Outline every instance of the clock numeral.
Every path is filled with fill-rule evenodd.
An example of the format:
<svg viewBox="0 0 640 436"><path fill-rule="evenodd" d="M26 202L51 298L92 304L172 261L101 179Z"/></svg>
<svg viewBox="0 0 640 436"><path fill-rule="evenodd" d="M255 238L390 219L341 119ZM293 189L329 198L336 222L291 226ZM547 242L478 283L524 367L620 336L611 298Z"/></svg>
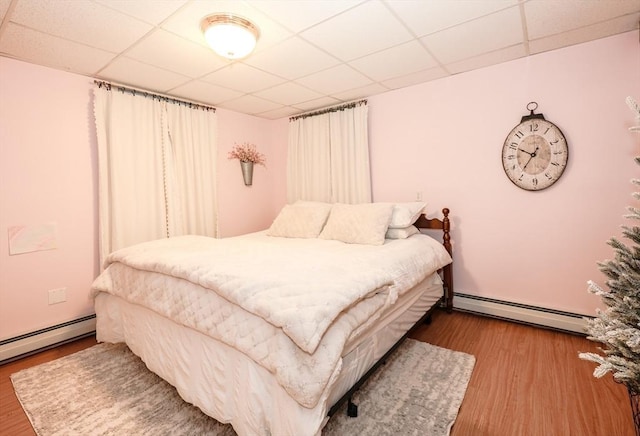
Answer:
<svg viewBox="0 0 640 436"><path fill-rule="evenodd" d="M555 140L551 141L549 141L550 145L554 145L558 143L560 140L556 138Z"/></svg>
<svg viewBox="0 0 640 436"><path fill-rule="evenodd" d="M524 176L524 172L523 175L522 173L518 179L518 181L522 181Z"/></svg>
<svg viewBox="0 0 640 436"><path fill-rule="evenodd" d="M532 183L534 187L536 187L538 183L537 177L535 177L532 179Z"/></svg>
<svg viewBox="0 0 640 436"><path fill-rule="evenodd" d="M520 131L517 131L515 134L515 136L519 139L521 139L524 135L524 133Z"/></svg>
<svg viewBox="0 0 640 436"><path fill-rule="evenodd" d="M507 158L509 160L511 160L516 159L516 155L508 155Z"/></svg>
<svg viewBox="0 0 640 436"><path fill-rule="evenodd" d="M551 165L553 165L557 167L559 166L559 163L555 162L551 162Z"/></svg>
<svg viewBox="0 0 640 436"><path fill-rule="evenodd" d="M544 135L546 135L549 131L551 128L552 127L547 127L547 128L543 134Z"/></svg>
<svg viewBox="0 0 640 436"><path fill-rule="evenodd" d="M556 155L560 155L564 154L564 152L560 150L561 151L554 151L553 154Z"/></svg>
<svg viewBox="0 0 640 436"><path fill-rule="evenodd" d="M511 143L509 146L509 148L513 150L517 150L518 144L516 143Z"/></svg>
<svg viewBox="0 0 640 436"><path fill-rule="evenodd" d="M546 173L543 174L546 176L548 180L553 180L553 178L550 174Z"/></svg>
<svg viewBox="0 0 640 436"><path fill-rule="evenodd" d="M539 125L537 123L533 123L531 124L530 125L530 132L534 132L538 131Z"/></svg>

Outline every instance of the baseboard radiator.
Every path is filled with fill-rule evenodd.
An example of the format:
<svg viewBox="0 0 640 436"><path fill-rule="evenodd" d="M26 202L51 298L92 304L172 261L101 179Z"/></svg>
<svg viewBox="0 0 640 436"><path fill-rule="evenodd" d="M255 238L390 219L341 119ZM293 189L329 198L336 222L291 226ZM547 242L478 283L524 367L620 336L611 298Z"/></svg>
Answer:
<svg viewBox="0 0 640 436"><path fill-rule="evenodd" d="M91 335L96 331L96 322L95 315L88 316L23 335L0 341L0 365L34 353L49 348L83 337Z"/></svg>
<svg viewBox="0 0 640 436"><path fill-rule="evenodd" d="M454 309L527 324L558 330L581 334L585 334L586 330L585 316L577 314L477 296L454 293ZM0 365L24 356L83 337L95 334L96 324L95 315L90 315L85 317L16 337L0 341Z"/></svg>
<svg viewBox="0 0 640 436"><path fill-rule="evenodd" d="M586 335L586 328L587 324L584 315L533 306L488 298L458 293L454 293L454 309L522 323L557 330Z"/></svg>

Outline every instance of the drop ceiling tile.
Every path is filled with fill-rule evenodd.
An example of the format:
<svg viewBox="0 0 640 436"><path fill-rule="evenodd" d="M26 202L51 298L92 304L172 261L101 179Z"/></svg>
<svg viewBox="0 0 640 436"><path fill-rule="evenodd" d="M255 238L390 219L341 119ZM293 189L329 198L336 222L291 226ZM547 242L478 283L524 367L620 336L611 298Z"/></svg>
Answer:
<svg viewBox="0 0 640 436"><path fill-rule="evenodd" d="M252 95L246 95L235 99L225 102L219 106L231 110L243 113L251 114L264 113L264 112L276 110L282 107L280 104L265 100Z"/></svg>
<svg viewBox="0 0 640 436"><path fill-rule="evenodd" d="M184 98L263 117L303 110L308 111L370 96L402 87L544 51L638 29L640 17L640 0L242 0L0 0L0 53L14 58ZM200 19L214 12L231 12L247 17L257 24L261 32L256 51L244 60L231 62L218 57L209 50L200 30ZM347 65L340 58L353 57ZM256 97L253 92L264 93L265 98ZM292 105L287 102L309 99Z"/></svg>
<svg viewBox="0 0 640 436"><path fill-rule="evenodd" d="M259 91L282 83L287 80L257 69L243 63L236 62L229 65L203 77L201 80L214 84L249 93Z"/></svg>
<svg viewBox="0 0 640 436"><path fill-rule="evenodd" d="M377 81L382 81L431 68L438 65L429 53L416 41L409 42L353 61L349 64L359 71Z"/></svg>
<svg viewBox="0 0 640 436"><path fill-rule="evenodd" d="M450 74L441 67L436 67L388 80L382 82L383 85L391 89L397 89L422 83L429 81L439 79Z"/></svg>
<svg viewBox="0 0 640 436"><path fill-rule="evenodd" d="M445 65L445 67L450 73L455 74L505 62L523 57L527 55L524 44L519 44L514 46L513 46L460 61Z"/></svg>
<svg viewBox="0 0 640 436"><path fill-rule="evenodd" d="M592 25L534 40L529 43L530 54L534 54L555 49L585 42L625 32L630 30L637 26L640 19L640 13L626 15L618 18L602 22Z"/></svg>
<svg viewBox="0 0 640 436"><path fill-rule="evenodd" d="M157 29L128 51L125 55L130 58L193 78L200 77L215 69L221 68L229 63L213 53L214 51L162 29Z"/></svg>
<svg viewBox="0 0 640 436"><path fill-rule="evenodd" d="M566 0L561 1L539 0L525 3L524 7L528 30L529 39L535 39L590 25L613 18L620 15L637 12L640 7L640 0L614 0L600 1ZM554 13L548 12L551 7ZM576 13L577 9L581 13Z"/></svg>
<svg viewBox="0 0 640 436"><path fill-rule="evenodd" d="M277 45L247 58L244 62L250 65L272 74L292 80L296 79L333 66L339 63L337 59L314 47L296 36Z"/></svg>
<svg viewBox="0 0 640 436"><path fill-rule="evenodd" d="M99 77L109 81L113 81L124 85L128 85L147 90L153 90L163 93L191 80L190 78L176 73L153 66L125 57L120 57L110 63L107 67L100 71Z"/></svg>
<svg viewBox="0 0 640 436"><path fill-rule="evenodd" d="M482 53L489 52L511 46L523 42L522 23L518 7L512 7L501 11L424 37L420 39L430 51L441 63L446 64L476 56Z"/></svg>
<svg viewBox="0 0 640 436"><path fill-rule="evenodd" d="M294 105L297 110L298 108L298 113L305 112L318 109L319 108L324 108L332 106L339 104L344 101L335 98L329 97L324 97L316 99Z"/></svg>
<svg viewBox="0 0 640 436"><path fill-rule="evenodd" d="M202 81L192 81L170 90L170 93L190 100L215 106L222 102L234 99L244 95L243 93Z"/></svg>
<svg viewBox="0 0 640 436"><path fill-rule="evenodd" d="M291 0L260 0L256 1L247 1L250 5L260 10L274 20L293 32L297 33L344 11L362 2L364 0L316 1L298 1L293 8Z"/></svg>
<svg viewBox="0 0 640 436"><path fill-rule="evenodd" d="M402 23L395 18L380 1L369 1L347 11L305 31L300 34L304 39L332 54L342 60L349 61L409 41L413 37Z"/></svg>
<svg viewBox="0 0 640 436"><path fill-rule="evenodd" d="M319 98L321 94L293 82L287 82L258 92L254 94L261 98L286 105L291 105Z"/></svg>
<svg viewBox="0 0 640 436"><path fill-rule="evenodd" d="M83 74L93 75L106 65L114 58L116 54L105 51L32 30L15 24L9 23L6 27L0 39L0 52L16 58L67 71Z"/></svg>
<svg viewBox="0 0 640 436"><path fill-rule="evenodd" d="M114 52L124 50L152 29L151 25L93 2L69 0L20 0L16 5L11 21L39 31L94 47Z"/></svg>
<svg viewBox="0 0 640 436"><path fill-rule="evenodd" d="M454 1L448 0L387 0L387 4L408 26L416 36L421 37L483 16L516 4L518 0L458 0Z"/></svg>
<svg viewBox="0 0 640 436"><path fill-rule="evenodd" d="M173 0L169 1L147 0L122 0L118 1L110 0L93 0L104 6L126 14L148 23L155 25L159 24L180 8L187 3L187 0Z"/></svg>
<svg viewBox="0 0 640 436"><path fill-rule="evenodd" d="M299 113L300 111L294 108L289 106L285 106L278 109L262 112L256 115L264 118L274 120L282 118L291 116Z"/></svg>
<svg viewBox="0 0 640 436"><path fill-rule="evenodd" d="M347 102L369 97L373 95L379 94L390 90L378 83L374 83L374 84L359 88L353 89L340 93L334 94L333 96L342 101Z"/></svg>
<svg viewBox="0 0 640 436"><path fill-rule="evenodd" d="M200 28L200 23L204 17L216 13L232 13L248 19L259 28L260 34L254 53L258 53L264 49L272 46L292 36L290 32L275 22L258 10L252 7L246 2L234 0L226 0L224 1L195 1L191 2L168 19L161 27L200 44L206 47L206 42Z"/></svg>
<svg viewBox="0 0 640 436"><path fill-rule="evenodd" d="M326 94L338 93L346 90L365 86L371 84L372 80L345 64L342 64L296 80L296 82L316 91Z"/></svg>

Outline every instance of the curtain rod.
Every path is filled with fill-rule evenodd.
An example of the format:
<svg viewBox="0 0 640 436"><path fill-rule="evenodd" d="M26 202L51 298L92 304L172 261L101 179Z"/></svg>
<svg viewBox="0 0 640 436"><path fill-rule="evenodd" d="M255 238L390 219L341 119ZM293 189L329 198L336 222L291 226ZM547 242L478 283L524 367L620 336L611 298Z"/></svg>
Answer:
<svg viewBox="0 0 640 436"><path fill-rule="evenodd" d="M216 108L209 106L184 100L155 93L148 91L111 83L104 81L94 80L94 84L101 88L103 87L110 92L112 88L124 93L127 92L135 96L139 95L156 99L170 103L187 106L193 109L199 109L216 112Z"/></svg>
<svg viewBox="0 0 640 436"><path fill-rule="evenodd" d="M309 117L320 115L327 113L335 112L340 111L347 109L351 109L357 106L367 105L367 99L362 99L362 100L351 102L336 106L326 108L311 112L306 113L288 118L290 122Z"/></svg>

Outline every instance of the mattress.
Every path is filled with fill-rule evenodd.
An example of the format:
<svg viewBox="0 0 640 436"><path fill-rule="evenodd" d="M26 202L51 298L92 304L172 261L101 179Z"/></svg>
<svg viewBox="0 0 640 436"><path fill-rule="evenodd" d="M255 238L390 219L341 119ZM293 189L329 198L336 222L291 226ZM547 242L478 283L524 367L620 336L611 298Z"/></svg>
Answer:
<svg viewBox="0 0 640 436"><path fill-rule="evenodd" d="M379 320L385 310L426 277L452 260L442 245L426 235L415 235L403 240L386 241L382 246L371 246L318 239L301 239L270 237L263 234L252 234L221 240L192 235L147 242L119 250L109 255L107 269L93 282L95 292L106 292L132 303L146 307L163 316L234 347L273 374L290 395L304 407L314 408L324 391L333 384L340 371L341 357L347 343L360 337Z"/></svg>
<svg viewBox="0 0 640 436"><path fill-rule="evenodd" d="M240 351L218 340L191 328L176 323L147 308L103 292L96 296L95 305L97 317L97 340L103 342L125 342L134 353L142 358L148 368L173 385L184 400L199 407L203 412L221 422L231 424L239 435L318 435L326 422L328 409L405 334L444 293L438 274L432 274L402 295L394 305L386 309L375 324L369 325L350 338L342 352L341 368L330 388L323 392L317 404L310 408L302 406L284 390L272 373Z"/></svg>

